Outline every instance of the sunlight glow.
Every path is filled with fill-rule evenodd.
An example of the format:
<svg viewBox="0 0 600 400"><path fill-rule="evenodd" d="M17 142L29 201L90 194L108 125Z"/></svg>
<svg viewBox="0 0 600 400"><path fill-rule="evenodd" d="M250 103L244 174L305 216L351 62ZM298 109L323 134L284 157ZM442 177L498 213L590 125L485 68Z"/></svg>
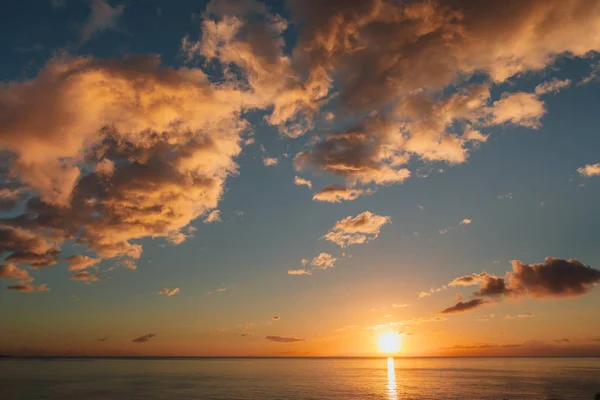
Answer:
<svg viewBox="0 0 600 400"><path fill-rule="evenodd" d="M392 353L400 351L402 347L402 340L400 335L396 332L387 332L380 335L378 339L378 348L379 352L384 353Z"/></svg>

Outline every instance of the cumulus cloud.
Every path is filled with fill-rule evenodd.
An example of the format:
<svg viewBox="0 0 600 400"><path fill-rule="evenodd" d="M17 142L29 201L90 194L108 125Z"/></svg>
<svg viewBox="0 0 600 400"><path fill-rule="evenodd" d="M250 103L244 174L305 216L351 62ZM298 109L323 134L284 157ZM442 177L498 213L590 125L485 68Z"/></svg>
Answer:
<svg viewBox="0 0 600 400"><path fill-rule="evenodd" d="M178 294L180 291L180 289L178 288L171 289L167 288L162 288L158 293L158 294L168 296L172 296Z"/></svg>
<svg viewBox="0 0 600 400"><path fill-rule="evenodd" d="M83 255L74 255L67 258L68 261L70 261L70 264L68 268L69 271L80 271L94 266L98 264L101 260L100 258L93 258Z"/></svg>
<svg viewBox="0 0 600 400"><path fill-rule="evenodd" d="M312 275L312 271L308 269L289 269L288 271L288 275Z"/></svg>
<svg viewBox="0 0 600 400"><path fill-rule="evenodd" d="M19 268L12 264L0 264L0 278L17 280L23 283L27 283L33 281L33 278L30 276L28 271L23 269Z"/></svg>
<svg viewBox="0 0 600 400"><path fill-rule="evenodd" d="M150 333L136 338L132 340L132 342L137 343L143 343L147 342L151 339L157 336L157 335L153 333Z"/></svg>
<svg viewBox="0 0 600 400"><path fill-rule="evenodd" d="M274 342L283 343L291 343L305 341L305 339L298 338L294 337L271 336L265 336L266 340Z"/></svg>
<svg viewBox="0 0 600 400"><path fill-rule="evenodd" d="M460 313L472 310L481 306L489 302L490 301L480 298L476 298L465 302L460 301L453 306L447 308L439 312L442 314L453 314Z"/></svg>
<svg viewBox="0 0 600 400"><path fill-rule="evenodd" d="M361 244L366 243L378 237L382 226L391 222L390 216L380 216L368 211L366 211L354 217L349 216L337 222L330 231L324 237L325 239L333 242L343 248L356 244Z"/></svg>
<svg viewBox="0 0 600 400"><path fill-rule="evenodd" d="M199 39L183 38L180 51L189 60L211 68L210 79L200 67L162 67L158 56L139 56L122 59L100 59L56 54L40 69L37 76L0 85L0 146L6 153L7 170L1 176L14 179L16 187L0 189L0 207L10 212L0 219L0 243L7 262L19 267L41 268L55 264L62 244L75 242L100 259L118 258L132 262L142 255L141 239L163 237L175 244L185 241L185 229L194 219L205 218L218 207L228 177L237 174L236 160L249 130L246 114L256 110L267 113L264 120L286 137L297 137L316 127L314 121L331 120L294 160L296 170L315 169L343 177L347 191L332 197L340 202L367 192L361 185L399 184L411 176L408 163L437 161L452 164L467 162L470 152L488 139L485 129L496 124L515 124L538 129L547 107L537 96L559 84L540 85L536 93L503 93L498 99L491 87L524 73L543 70L561 56L581 57L600 49L600 4L586 0L551 0L536 2L475 2L463 0L418 0L407 3L384 0L333 2L298 0L290 2L290 17L300 36L287 44L289 22L260 2L211 1L202 14ZM90 16L80 31L82 43L105 29L114 29L125 11L122 5L111 5L105 0L92 0ZM342 247L371 240L380 233L337 230L325 236ZM336 123L352 116L351 126ZM340 110L330 110L333 97ZM318 115L326 104L328 112Z"/></svg>
<svg viewBox="0 0 600 400"><path fill-rule="evenodd" d="M505 277L500 277L483 272L456 278L448 286L460 286L479 285L479 290L473 293L477 300L483 300L482 297L497 297L504 296L519 297L528 296L534 298L551 298L574 297L587 294L592 288L600 283L600 271L587 266L576 260L566 260L547 256L544 263L527 264L517 260L512 261L512 271L507 272ZM484 300L475 306L485 304Z"/></svg>
<svg viewBox="0 0 600 400"><path fill-rule="evenodd" d="M595 176L600 175L600 163L596 163L598 164L589 164L582 167L577 170L578 173L585 176Z"/></svg>
<svg viewBox="0 0 600 400"><path fill-rule="evenodd" d="M539 96L540 95L550 93L556 93L565 88L569 87L572 83L570 79L560 80L556 78L551 79L551 80L538 85L535 88L535 94Z"/></svg>
<svg viewBox="0 0 600 400"><path fill-rule="evenodd" d="M240 151L241 134L247 125L239 116L244 103L244 92L226 84L213 85L199 68L163 68L157 56L140 56L117 60L98 60L87 57L62 56L51 59L35 78L23 82L9 83L0 88L0 145L9 152L10 174L17 177L33 194L23 206L24 212L16 208L16 216L0 219L0 246L8 262L40 268L55 264L62 244L70 239L84 246L101 258L139 258L143 247L130 241L147 237L179 238L178 232L195 219L215 209L222 194L226 178L237 170L234 158ZM78 165L84 161L93 167L83 170ZM92 168L99 163L103 168Z"/></svg>
<svg viewBox="0 0 600 400"><path fill-rule="evenodd" d="M266 166L274 166L278 164L278 160L277 158L269 157L263 157L263 164Z"/></svg>
<svg viewBox="0 0 600 400"><path fill-rule="evenodd" d="M310 189L312 189L312 183L311 181L298 176L295 176L294 179L294 184L300 186L306 186Z"/></svg>
<svg viewBox="0 0 600 400"><path fill-rule="evenodd" d="M533 93L506 93L493 102L489 92L490 83L500 83L525 72L542 70L553 63L561 54L579 58L600 47L598 36L586 32L599 32L600 6L590 7L588 0L479 4L475 2L449 0L417 1L407 4L388 1L361 1L326 4L321 1L291 1L294 21L302 24L297 53L295 64L309 71L305 76L320 77L323 82L336 81L342 109L362 119L353 129L326 135L310 149L296 156L296 168L301 169L309 167L327 171L346 178L350 184L363 183L389 184L404 181L410 174L403 166L411 158L442 161L452 164L465 162L470 151L488 138L479 130L490 125L511 123L537 129L546 110L544 103ZM467 86L474 74L481 74L490 80L484 84ZM538 93L553 90L566 83L553 83L539 87ZM458 85L458 90L445 97L441 95L449 84ZM584 40L576 42L581 35L587 36Z"/></svg>
<svg viewBox="0 0 600 400"><path fill-rule="evenodd" d="M310 263L313 267L321 269L333 268L335 263L338 260L330 254L326 253L320 253L320 254L312 259Z"/></svg>
<svg viewBox="0 0 600 400"><path fill-rule="evenodd" d="M584 295L600 282L600 271L587 266L576 260L565 260L551 257L547 257L544 263L527 264L517 260L512 261L512 272L507 272L508 290L515 295L528 295L535 298L542 297L568 297Z"/></svg>
<svg viewBox="0 0 600 400"><path fill-rule="evenodd" d="M545 115L546 111L545 104L532 93L517 92L519 93L506 94L499 100L494 103L493 108L492 122L496 124L510 123L524 126L536 129L541 126L541 118Z"/></svg>
<svg viewBox="0 0 600 400"><path fill-rule="evenodd" d="M350 189L345 186L336 184L331 184L324 187L318 192L313 195L313 200L332 203L339 203L342 201L349 201L354 200L360 196L365 193L370 193L370 190L356 189Z"/></svg>
<svg viewBox="0 0 600 400"><path fill-rule="evenodd" d="M90 0L90 14L82 26L80 33L80 43L87 42L91 37L108 29L112 29L116 28L117 23L124 13L124 5L118 5L113 7L105 0Z"/></svg>

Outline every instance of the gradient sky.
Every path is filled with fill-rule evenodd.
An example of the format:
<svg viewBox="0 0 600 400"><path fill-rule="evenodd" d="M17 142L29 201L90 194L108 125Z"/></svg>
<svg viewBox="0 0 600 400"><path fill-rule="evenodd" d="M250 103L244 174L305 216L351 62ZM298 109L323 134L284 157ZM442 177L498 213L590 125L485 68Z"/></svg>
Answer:
<svg viewBox="0 0 600 400"><path fill-rule="evenodd" d="M476 2L458 0L402 1L299 1L265 3L249 1L163 1L51 0L7 2L0 25L0 149L2 153L0 199L0 321L0 353L20 355L241 355L376 356L378 335L395 330L403 336L402 355L600 355L600 255L598 243L600 184L600 3L593 0L560 0Z"/></svg>

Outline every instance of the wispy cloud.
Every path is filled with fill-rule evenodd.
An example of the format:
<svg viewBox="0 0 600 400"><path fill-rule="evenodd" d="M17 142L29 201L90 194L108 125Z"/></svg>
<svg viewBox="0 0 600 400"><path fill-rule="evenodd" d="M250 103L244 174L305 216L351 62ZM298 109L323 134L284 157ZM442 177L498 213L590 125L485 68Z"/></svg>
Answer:
<svg viewBox="0 0 600 400"><path fill-rule="evenodd" d="M80 33L80 43L84 43L91 39L95 35L109 29L115 29L118 21L124 13L124 5L118 5L113 7L105 0L90 0L90 14L82 26Z"/></svg>
<svg viewBox="0 0 600 400"><path fill-rule="evenodd" d="M284 343L288 343L301 342L306 340L304 339L293 337L273 336L265 336L266 340L273 342Z"/></svg>
<svg viewBox="0 0 600 400"><path fill-rule="evenodd" d="M172 296L177 294L181 291L180 290L179 288L168 289L170 288L162 288L158 293L158 294L168 296Z"/></svg>
<svg viewBox="0 0 600 400"><path fill-rule="evenodd" d="M132 342L137 343L143 343L147 342L158 335L154 334L155 333L149 333L144 335L143 335L132 340Z"/></svg>

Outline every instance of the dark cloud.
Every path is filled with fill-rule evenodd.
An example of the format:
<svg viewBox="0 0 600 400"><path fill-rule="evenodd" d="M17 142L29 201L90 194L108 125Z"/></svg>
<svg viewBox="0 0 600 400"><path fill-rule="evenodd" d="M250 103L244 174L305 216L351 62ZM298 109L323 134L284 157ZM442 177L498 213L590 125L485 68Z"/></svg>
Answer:
<svg viewBox="0 0 600 400"><path fill-rule="evenodd" d="M98 342L103 342L109 339L106 337L104 338L99 338L94 340Z"/></svg>
<svg viewBox="0 0 600 400"><path fill-rule="evenodd" d="M472 285L479 284L480 290L474 293L475 296L496 296L500 295L542 297L568 297L584 295L590 291L600 280L600 271L587 266L576 260L565 260L551 257L547 257L544 263L527 264L517 260L512 261L512 271L508 272L504 278L488 274L484 272L454 279L449 285L453 286L462 285Z"/></svg>
<svg viewBox="0 0 600 400"><path fill-rule="evenodd" d="M567 338L560 338L562 339L558 339L554 340L554 342L559 343L568 343L571 341Z"/></svg>
<svg viewBox="0 0 600 400"><path fill-rule="evenodd" d="M294 337L271 336L265 336L266 340L274 342L285 343L289 343L305 341L305 339L298 338Z"/></svg>
<svg viewBox="0 0 600 400"><path fill-rule="evenodd" d="M460 301L453 306L447 308L439 312L442 314L453 314L465 312L479 307L489 302L490 301L481 298L477 298L464 302Z"/></svg>
<svg viewBox="0 0 600 400"><path fill-rule="evenodd" d="M7 290L27 293L34 292L44 292L49 291L49 289L46 284L37 285L29 284L19 284L15 285L11 285L6 287Z"/></svg>
<svg viewBox="0 0 600 400"><path fill-rule="evenodd" d="M528 295L532 297L566 297L583 295L587 293L592 289L594 285L600 283L600 271L592 268L583 264L577 260L565 260L551 257L547 257L544 263L532 264L526 264L517 260L512 262L513 271L507 273L508 287L518 295Z"/></svg>
<svg viewBox="0 0 600 400"><path fill-rule="evenodd" d="M141 336L136 338L132 340L132 342L137 343L143 343L148 342L148 341L158 335L151 333Z"/></svg>

